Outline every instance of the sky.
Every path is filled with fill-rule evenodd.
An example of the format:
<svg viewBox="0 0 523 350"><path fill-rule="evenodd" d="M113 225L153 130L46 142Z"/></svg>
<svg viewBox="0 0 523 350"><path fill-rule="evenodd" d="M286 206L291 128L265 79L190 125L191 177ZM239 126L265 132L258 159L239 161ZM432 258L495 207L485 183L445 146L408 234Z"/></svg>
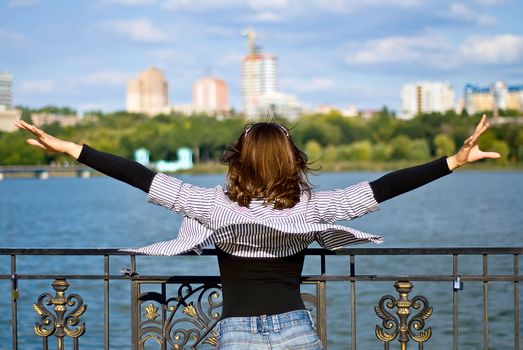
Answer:
<svg viewBox="0 0 523 350"><path fill-rule="evenodd" d="M240 34L251 26L258 36L257 45L265 52L274 54L278 57L279 91L293 95L310 107L326 104L343 108L354 104L360 109L374 109L386 106L397 111L401 106L400 93L402 84L424 80L450 82L460 98L466 82L486 86L497 80L504 80L510 85L523 85L523 0L477 0L457 1L435 0L95 0L0 0L0 71L10 71L13 75L13 104L37 108L51 104L71 107L81 112L100 109L107 112L125 109L126 81L153 65L163 70L169 85L170 104L190 103L193 81L207 74L215 75L228 83L230 103L237 110L241 110L241 58L248 53L247 39Z"/></svg>

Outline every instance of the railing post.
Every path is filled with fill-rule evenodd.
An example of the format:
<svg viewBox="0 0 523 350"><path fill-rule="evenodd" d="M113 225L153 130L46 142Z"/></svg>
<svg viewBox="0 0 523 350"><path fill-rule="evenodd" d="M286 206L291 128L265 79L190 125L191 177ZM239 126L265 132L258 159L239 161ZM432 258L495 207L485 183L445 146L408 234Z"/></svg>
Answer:
<svg viewBox="0 0 523 350"><path fill-rule="evenodd" d="M351 298L350 302L351 308L351 350L356 350L356 298L355 275L355 256L350 254L350 292Z"/></svg>
<svg viewBox="0 0 523 350"><path fill-rule="evenodd" d="M104 350L109 350L110 336L110 314L109 310L110 294L110 283L109 276L110 272L109 267L109 255L104 255Z"/></svg>
<svg viewBox="0 0 523 350"><path fill-rule="evenodd" d="M139 301L140 287L137 281L133 278L136 274L136 256L131 254L130 259L130 271L129 275L131 279L131 326L132 350L138 350L139 342Z"/></svg>
<svg viewBox="0 0 523 350"><path fill-rule="evenodd" d="M11 257L11 286L12 294L11 298L12 312L12 342L13 350L18 350L18 326L17 322L18 314L17 316L18 307L17 307L19 295L18 285L17 281L16 264L16 255L12 254Z"/></svg>
<svg viewBox="0 0 523 350"><path fill-rule="evenodd" d="M519 316L520 301L519 292L519 281L517 278L519 274L519 255L514 253L513 259L514 289L514 350L520 350L520 337Z"/></svg>
<svg viewBox="0 0 523 350"><path fill-rule="evenodd" d="M458 350L459 330L459 314L458 316L459 308L459 300L458 289L453 288L452 296L453 300L453 350ZM453 277L455 280L458 276L458 257L455 253L453 256L453 264L452 262L453 270Z"/></svg>

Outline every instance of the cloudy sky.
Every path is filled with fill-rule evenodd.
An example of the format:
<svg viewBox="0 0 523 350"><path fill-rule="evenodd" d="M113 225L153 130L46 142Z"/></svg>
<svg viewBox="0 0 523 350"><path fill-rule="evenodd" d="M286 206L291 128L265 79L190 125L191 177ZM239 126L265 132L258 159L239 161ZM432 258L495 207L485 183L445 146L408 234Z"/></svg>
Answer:
<svg viewBox="0 0 523 350"><path fill-rule="evenodd" d="M241 86L240 63L247 50L247 41L240 33L249 26L253 27L259 38L257 43L263 50L277 55L279 64L279 87L281 91L292 94L308 105L330 104L342 107L354 104L361 108L378 108L385 105L397 110L400 105L399 93L403 83L421 80L437 80L451 82L460 98L465 82L485 85L501 78L511 84L523 84L523 0L476 0L458 1L436 0L92 0L77 1L60 0L0 0L0 71L9 70L14 76L14 104L35 107L51 104L66 105L82 111L93 109L108 111L125 109L125 81L151 65L159 66L167 76L171 103L188 103L191 99L191 88L193 81L209 72L224 79L229 84L231 105L241 109Z"/></svg>

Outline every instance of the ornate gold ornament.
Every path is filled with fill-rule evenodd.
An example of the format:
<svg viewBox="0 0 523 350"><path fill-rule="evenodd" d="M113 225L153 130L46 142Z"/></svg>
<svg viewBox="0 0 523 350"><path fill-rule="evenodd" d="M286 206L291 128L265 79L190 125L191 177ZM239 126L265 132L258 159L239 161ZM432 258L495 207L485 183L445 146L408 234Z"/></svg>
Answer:
<svg viewBox="0 0 523 350"><path fill-rule="evenodd" d="M192 302L186 306L184 307L182 312L190 316L191 317L196 318L198 315L194 306Z"/></svg>
<svg viewBox="0 0 523 350"><path fill-rule="evenodd" d="M44 337L48 337L54 334L57 338L58 346L58 350L64 350L64 345L63 338L66 336L74 338L78 338L84 334L86 329L84 322L80 323L80 316L86 311L87 307L84 303L80 295L76 294L65 296L65 292L68 288L70 284L64 279L57 279L51 284L55 292L54 296L49 293L45 293L41 294L33 305L34 310L41 318L41 323L36 323L34 329L37 336ZM68 313L68 307L69 307L75 307ZM55 306L52 310L47 306Z"/></svg>
<svg viewBox="0 0 523 350"><path fill-rule="evenodd" d="M144 316L148 319L151 320L155 320L158 316L159 318L158 309L157 307L156 307L151 303L149 306L145 307L145 312Z"/></svg>
<svg viewBox="0 0 523 350"><path fill-rule="evenodd" d="M383 328L377 325L375 331L376 337L382 341L387 343L392 341L397 338L401 345L401 350L406 350L409 338L417 342L422 344L429 340L432 334L430 327L424 330L425 322L432 314L433 309L429 305L428 300L422 296L414 296L411 300L407 297L413 287L412 283L408 281L397 281L394 286L399 295L398 300L389 294L382 297L374 308L376 313L382 320ZM411 313L411 308L416 309L422 309L408 320ZM398 317L395 316L388 310L397 308L396 313Z"/></svg>

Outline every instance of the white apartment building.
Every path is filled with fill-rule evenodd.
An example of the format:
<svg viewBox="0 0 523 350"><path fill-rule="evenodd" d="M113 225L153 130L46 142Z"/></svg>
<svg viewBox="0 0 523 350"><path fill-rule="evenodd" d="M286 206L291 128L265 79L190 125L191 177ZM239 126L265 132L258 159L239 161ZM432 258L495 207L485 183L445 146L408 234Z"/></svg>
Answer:
<svg viewBox="0 0 523 350"><path fill-rule="evenodd" d="M264 53L253 53L243 57L242 68L242 87L243 109L248 118L259 117L260 110L263 106L262 96L277 93L277 83L278 79L277 70L277 59L275 55Z"/></svg>
<svg viewBox="0 0 523 350"><path fill-rule="evenodd" d="M12 106L12 74L8 72L0 72L0 107L4 106L2 107L5 109L10 109Z"/></svg>
<svg viewBox="0 0 523 350"><path fill-rule="evenodd" d="M454 109L455 93L453 88L449 83L422 81L420 82L404 84L401 94L402 106L402 110L399 117L403 119L409 119L420 113L426 113L437 112L444 113L450 110Z"/></svg>

